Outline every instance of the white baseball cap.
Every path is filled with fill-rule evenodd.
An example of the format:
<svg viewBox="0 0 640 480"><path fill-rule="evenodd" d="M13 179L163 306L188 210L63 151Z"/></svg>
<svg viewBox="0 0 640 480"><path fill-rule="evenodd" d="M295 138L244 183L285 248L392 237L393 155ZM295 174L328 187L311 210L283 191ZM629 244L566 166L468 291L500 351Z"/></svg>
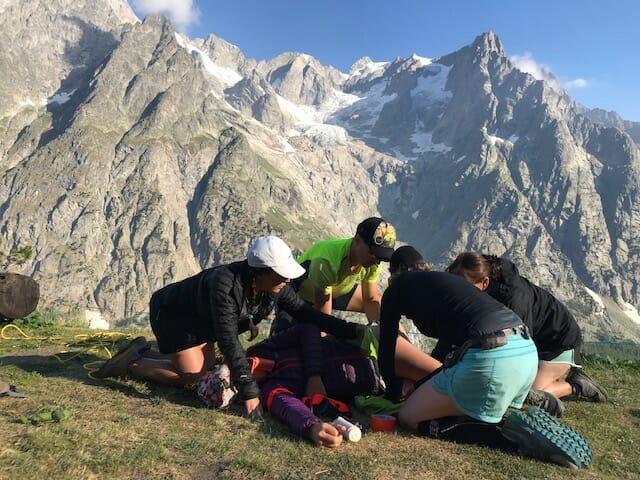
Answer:
<svg viewBox="0 0 640 480"><path fill-rule="evenodd" d="M283 240L276 236L264 236L256 239L249 247L247 255L247 260L249 265L256 268L271 268L278 274L283 277L289 279L294 279L300 277L305 273L305 269L297 263L292 254L290 249Z"/></svg>

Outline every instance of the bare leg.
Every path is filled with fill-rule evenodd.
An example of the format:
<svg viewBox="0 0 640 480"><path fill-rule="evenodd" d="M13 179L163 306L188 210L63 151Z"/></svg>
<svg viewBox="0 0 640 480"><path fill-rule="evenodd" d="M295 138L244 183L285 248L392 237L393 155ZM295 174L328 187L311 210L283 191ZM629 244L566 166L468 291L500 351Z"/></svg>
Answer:
<svg viewBox="0 0 640 480"><path fill-rule="evenodd" d="M395 370L396 376L415 382L430 374L443 364L422 351L404 338L399 336L396 343L395 362Z"/></svg>
<svg viewBox="0 0 640 480"><path fill-rule="evenodd" d="M360 312L364 313L364 305L362 293L362 288L359 284L350 299L347 306L347 311Z"/></svg>
<svg viewBox="0 0 640 480"><path fill-rule="evenodd" d="M170 360L171 358L170 354L163 354L157 351L151 350L153 349L148 349L142 353L142 357L149 358L161 360Z"/></svg>
<svg viewBox="0 0 640 480"><path fill-rule="evenodd" d="M419 423L428 420L452 416L462 416L464 415L455 405L450 397L440 394L434 389L430 380L418 388L405 402L398 413L398 418L401 425L407 429L416 430Z"/></svg>
<svg viewBox="0 0 640 480"><path fill-rule="evenodd" d="M214 364L213 349L211 343L206 343L193 347L168 355L168 358L157 358L143 357L129 365L128 370L135 378L152 380L161 383L173 386L183 386L192 383L197 380Z"/></svg>
<svg viewBox="0 0 640 480"><path fill-rule="evenodd" d="M566 376L570 368L570 365L565 363L557 363L539 362L538 371L532 389L539 390L543 390L548 392L559 398L571 395L572 391L571 385L562 379Z"/></svg>
<svg viewBox="0 0 640 480"><path fill-rule="evenodd" d="M377 307L371 307L376 311L372 313L371 311L367 314L363 298L362 290L362 286L358 285L352 296L349 301L347 307L347 311L366 313L369 319L372 314L376 319L372 321L378 321L379 317L379 310L380 306L378 303ZM399 323L399 334L403 337L408 341L408 336L407 338L406 332L403 326ZM371 318L369 321L372 322Z"/></svg>

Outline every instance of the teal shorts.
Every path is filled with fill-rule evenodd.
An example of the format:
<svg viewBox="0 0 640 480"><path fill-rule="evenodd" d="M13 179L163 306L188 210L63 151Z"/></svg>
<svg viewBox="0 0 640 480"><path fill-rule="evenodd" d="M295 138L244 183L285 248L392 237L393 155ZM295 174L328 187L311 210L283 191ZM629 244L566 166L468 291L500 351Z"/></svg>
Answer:
<svg viewBox="0 0 640 480"><path fill-rule="evenodd" d="M489 423L500 423L508 407L521 408L537 374L538 360L537 350L532 340L519 335L510 335L506 345L488 350L473 348L468 350L459 362L435 375L431 380L433 386L436 391L451 398L459 410L470 417Z"/></svg>
<svg viewBox="0 0 640 480"><path fill-rule="evenodd" d="M569 350L566 350L557 356L550 360L540 360L540 363L563 364L567 364L573 367L581 368L581 366L575 362L575 352L574 348Z"/></svg>

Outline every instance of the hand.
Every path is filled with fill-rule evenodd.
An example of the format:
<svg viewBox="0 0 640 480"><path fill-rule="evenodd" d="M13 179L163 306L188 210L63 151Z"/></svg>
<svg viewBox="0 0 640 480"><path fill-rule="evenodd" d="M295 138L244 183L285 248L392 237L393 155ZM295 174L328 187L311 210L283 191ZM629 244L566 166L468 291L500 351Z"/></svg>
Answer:
<svg viewBox="0 0 640 480"><path fill-rule="evenodd" d="M336 427L329 423L323 422L322 423L318 423L312 426L310 430L310 436L315 445L330 448L336 448L343 442L342 432L346 430L344 426Z"/></svg>
<svg viewBox="0 0 640 480"><path fill-rule="evenodd" d="M247 400L244 401L246 412L247 417L251 419L252 421L262 419L262 410L259 399L258 397Z"/></svg>
<svg viewBox="0 0 640 480"><path fill-rule="evenodd" d="M306 396L312 397L315 394L320 394L326 397L326 390L320 375L313 375L308 378L306 388Z"/></svg>

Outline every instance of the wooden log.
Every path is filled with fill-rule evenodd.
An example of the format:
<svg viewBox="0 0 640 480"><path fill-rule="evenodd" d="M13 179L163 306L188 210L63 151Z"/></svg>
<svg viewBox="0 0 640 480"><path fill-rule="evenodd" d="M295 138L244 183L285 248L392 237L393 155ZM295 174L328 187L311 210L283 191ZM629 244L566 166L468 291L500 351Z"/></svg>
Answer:
<svg viewBox="0 0 640 480"><path fill-rule="evenodd" d="M39 299L39 287L38 283L28 276L12 273L4 272L0 272L0 318L11 319L23 318L33 312L37 306Z"/></svg>

